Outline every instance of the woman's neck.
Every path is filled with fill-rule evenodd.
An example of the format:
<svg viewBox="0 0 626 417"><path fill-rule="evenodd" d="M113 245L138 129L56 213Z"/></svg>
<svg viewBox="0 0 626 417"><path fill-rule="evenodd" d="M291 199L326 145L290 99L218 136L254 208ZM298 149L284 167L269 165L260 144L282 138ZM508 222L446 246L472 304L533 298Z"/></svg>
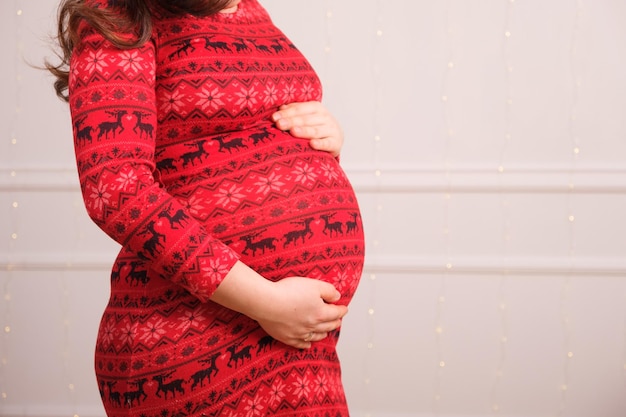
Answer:
<svg viewBox="0 0 626 417"><path fill-rule="evenodd" d="M238 5L240 1L241 0L234 0L230 2L229 6L221 10L220 13L235 13L238 9Z"/></svg>

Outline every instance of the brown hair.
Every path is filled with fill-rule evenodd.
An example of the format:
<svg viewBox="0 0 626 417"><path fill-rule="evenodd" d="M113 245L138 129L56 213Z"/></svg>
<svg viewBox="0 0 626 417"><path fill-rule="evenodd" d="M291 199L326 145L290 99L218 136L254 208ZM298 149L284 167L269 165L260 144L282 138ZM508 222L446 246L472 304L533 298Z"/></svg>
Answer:
<svg viewBox="0 0 626 417"><path fill-rule="evenodd" d="M173 15L190 14L196 16L205 16L213 14L227 7L231 0L108 0L109 8L98 7L93 0L63 0L59 6L58 16L57 41L60 49L57 54L61 62L55 65L46 60L45 66L56 78L54 85L57 96L64 101L68 100L67 92L69 77L69 64L73 51L80 43L79 27L82 21L86 21L90 26L99 32L114 45L122 49L137 47L149 40L152 30L152 11L157 10L163 13ZM130 41L128 34L132 35Z"/></svg>

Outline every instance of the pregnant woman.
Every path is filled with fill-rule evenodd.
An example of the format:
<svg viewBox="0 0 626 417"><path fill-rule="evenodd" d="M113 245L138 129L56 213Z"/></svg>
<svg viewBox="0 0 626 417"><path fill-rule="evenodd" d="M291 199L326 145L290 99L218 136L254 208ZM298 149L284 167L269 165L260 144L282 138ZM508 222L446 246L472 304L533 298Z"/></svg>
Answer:
<svg viewBox="0 0 626 417"><path fill-rule="evenodd" d="M56 90L70 104L78 173L86 208L93 221L122 246L111 272L111 297L102 317L95 354L95 368L103 404L109 417L241 416L348 417L336 348L340 326L362 273L364 250L363 228L355 194L337 160L343 137L338 124L321 103L321 84L312 67L293 44L274 24L257 0L63 0L60 10L59 31L62 65L47 65L57 77Z"/></svg>

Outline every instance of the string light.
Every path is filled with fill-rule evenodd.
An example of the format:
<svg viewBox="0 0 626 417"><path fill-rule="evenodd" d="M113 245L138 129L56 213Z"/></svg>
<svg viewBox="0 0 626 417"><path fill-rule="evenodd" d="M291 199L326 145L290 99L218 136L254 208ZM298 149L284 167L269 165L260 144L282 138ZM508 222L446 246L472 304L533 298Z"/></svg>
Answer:
<svg viewBox="0 0 626 417"><path fill-rule="evenodd" d="M59 280L61 292L60 304L62 308L62 319L63 371L64 384L67 388L68 399L70 404L72 404L74 411L73 415L77 417L76 408L76 402L75 393L76 387L73 381L73 374L71 364L71 360L73 356L71 350L71 317L70 305L71 293L65 270ZM67 264L71 266L71 262Z"/></svg>
<svg viewBox="0 0 626 417"><path fill-rule="evenodd" d="M491 412L495 414L501 413L503 409L499 394L505 369L509 339L508 322L509 309L507 304L506 289L509 277L508 265L508 256L510 236L510 206L509 197L505 190L504 177L506 173L505 162L507 152L512 135L511 117L513 109L513 96L511 88L511 75L513 71L513 65L511 55L511 40L513 33L511 26L514 2L511 0L506 3L504 19L504 28L501 46L502 51L504 78L504 104L505 108L504 117L504 131L502 135L498 165L497 169L499 184L499 197L500 215L502 224L501 229L502 236L501 240L500 271L497 295L497 311L500 323L500 336L498 340L498 357L491 390Z"/></svg>
<svg viewBox="0 0 626 417"><path fill-rule="evenodd" d="M445 329L444 322L448 275L453 268L453 264L450 258L450 239L451 235L449 217L450 207L452 196L452 191L450 169L450 149L454 131L449 108L450 102L449 81L452 71L456 69L455 53L452 43L453 28L450 21L451 9L450 0L446 0L445 17L445 22L447 55L443 77L440 98L443 122L443 138L444 144L443 155L445 190L443 197L442 222L443 248L443 265L437 297L435 303L435 326L434 331L437 356L434 377L433 411L436 416L440 415L442 398L442 384L446 362L443 352L444 336Z"/></svg>
<svg viewBox="0 0 626 417"><path fill-rule="evenodd" d="M76 399L76 386L74 382L74 375L72 367L72 357L73 357L71 336L72 330L72 323L71 300L72 296L68 279L68 273L73 269L74 263L74 254L79 252L84 237L79 220L81 217L79 213L82 203L78 197L74 202L73 228L75 235L72 240L73 244L67 254L68 258L65 263L65 267L62 272L59 278L59 285L61 293L60 303L62 308L61 321L62 328L63 364L63 372L64 384L67 388L68 402L74 409L73 417L78 417Z"/></svg>
<svg viewBox="0 0 626 417"><path fill-rule="evenodd" d="M333 91L333 88L331 84L333 77L329 77L333 50L333 46L332 42L333 38L332 27L332 22L334 15L332 4L332 0L326 0L326 9L324 23L325 21L325 44L324 48L325 56L325 78L323 83L325 91Z"/></svg>
<svg viewBox="0 0 626 417"><path fill-rule="evenodd" d="M376 184L376 189L380 189L380 182L383 175L383 171L380 166L380 156L383 139L380 126L381 110L380 106L382 71L381 66L382 58L381 53L384 49L384 21L382 0L377 0L375 6L375 17L372 45L372 55L373 63L372 67L373 89L373 106L372 129L373 135L371 144L372 148L373 179ZM365 397L364 404L366 417L373 417L371 377L371 368L370 364L374 359L376 346L375 342L376 338L376 292L377 275L373 272L368 276L367 321L368 332L366 344L365 365ZM383 214L384 210L380 194L376 193L374 199L374 218L369 227L372 238L370 251L371 255L373 271L377 270L376 266L381 247L380 234Z"/></svg>
<svg viewBox="0 0 626 417"><path fill-rule="evenodd" d="M2 313L2 334L0 338L0 406L11 400L10 383L7 378L7 370L10 365L9 348L14 325L12 312L13 306L12 282L14 278L15 264L15 253L19 235L19 213L20 203L15 197L10 195L6 202L10 204L10 215L8 221L10 232L4 238L8 239L8 251L5 277L2 283L2 295L4 307ZM20 122L22 91L22 69L23 43L22 39L23 25L23 10L21 0L14 1L16 35L15 36L15 56L13 60L14 80L14 115L10 118L8 156L9 161L14 160L19 137L17 133ZM9 172L9 178L15 178L19 175L14 169Z"/></svg>
<svg viewBox="0 0 626 417"><path fill-rule="evenodd" d="M578 104L579 90L581 82L577 64L578 44L578 39L583 8L582 1L578 0L576 8L570 48L570 68L572 79L572 98L570 108L570 115L568 119L568 132L570 143L570 160L569 177L566 198L566 205L569 236L568 256L569 260L568 272L564 278L561 290L560 310L563 333L563 346L565 353L563 360L563 375L560 390L560 403L557 416L564 416L566 413L570 371L571 363L574 357L571 345L571 319L569 309L571 282L575 258L575 238L576 216L574 208L574 194L575 186L574 181L577 164L580 153L576 124L576 115Z"/></svg>

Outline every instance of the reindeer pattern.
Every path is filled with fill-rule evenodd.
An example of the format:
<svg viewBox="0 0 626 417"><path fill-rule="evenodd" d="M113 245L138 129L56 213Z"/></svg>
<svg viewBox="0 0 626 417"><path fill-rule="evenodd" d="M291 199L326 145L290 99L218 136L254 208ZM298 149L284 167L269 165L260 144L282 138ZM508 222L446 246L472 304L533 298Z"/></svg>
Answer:
<svg viewBox="0 0 626 417"><path fill-rule="evenodd" d="M123 385L116 380L100 380L99 385L99 392L102 399L116 409L132 409L150 401L155 398L174 401L188 393L192 393L211 386L211 382L222 372L228 372L228 368L237 369L261 359L264 353L269 351L278 343L268 335L252 340L243 338L228 347L225 353L219 351L205 355L195 361L197 371L189 375L180 373L175 370L171 370L154 375L150 378L143 376L130 377ZM312 354L303 352L293 351L294 356L308 357L325 356L331 354L323 349ZM270 371L274 365L263 363L259 372L264 373Z"/></svg>

